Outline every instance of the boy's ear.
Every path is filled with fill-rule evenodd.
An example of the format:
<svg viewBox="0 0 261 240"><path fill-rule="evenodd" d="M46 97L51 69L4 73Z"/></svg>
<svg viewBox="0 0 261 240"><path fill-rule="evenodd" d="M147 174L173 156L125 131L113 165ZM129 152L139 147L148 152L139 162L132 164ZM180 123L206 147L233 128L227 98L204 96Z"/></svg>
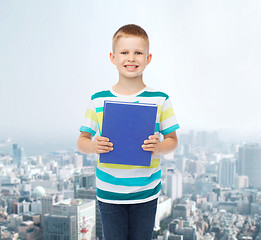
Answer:
<svg viewBox="0 0 261 240"><path fill-rule="evenodd" d="M114 52L110 52L110 58L111 62L115 65L115 57L113 53Z"/></svg>
<svg viewBox="0 0 261 240"><path fill-rule="evenodd" d="M147 57L147 65L151 62L152 56L152 54L150 52L149 55Z"/></svg>

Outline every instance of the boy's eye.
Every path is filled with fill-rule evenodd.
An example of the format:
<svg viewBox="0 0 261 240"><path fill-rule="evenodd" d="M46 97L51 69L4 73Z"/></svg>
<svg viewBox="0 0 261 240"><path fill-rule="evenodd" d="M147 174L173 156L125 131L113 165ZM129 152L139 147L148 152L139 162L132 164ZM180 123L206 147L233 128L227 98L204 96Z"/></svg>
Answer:
<svg viewBox="0 0 261 240"><path fill-rule="evenodd" d="M126 55L128 53L126 52L122 52L120 53Z"/></svg>
<svg viewBox="0 0 261 240"><path fill-rule="evenodd" d="M141 52L136 52L137 55L141 55L143 53Z"/></svg>

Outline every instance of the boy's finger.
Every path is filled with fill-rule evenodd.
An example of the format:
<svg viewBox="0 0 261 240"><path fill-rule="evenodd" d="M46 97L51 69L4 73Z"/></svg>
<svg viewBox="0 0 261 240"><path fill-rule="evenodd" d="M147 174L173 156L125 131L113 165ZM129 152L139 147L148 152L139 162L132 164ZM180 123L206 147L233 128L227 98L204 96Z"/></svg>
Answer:
<svg viewBox="0 0 261 240"><path fill-rule="evenodd" d="M102 141L97 141L97 144L101 146L113 146L113 143L112 142Z"/></svg>
<svg viewBox="0 0 261 240"><path fill-rule="evenodd" d="M105 145L98 145L98 148L101 149L109 149L113 146Z"/></svg>
<svg viewBox="0 0 261 240"><path fill-rule="evenodd" d="M157 134L153 135L150 135L149 138L150 140L155 139L159 139L159 138Z"/></svg>
<svg viewBox="0 0 261 240"><path fill-rule="evenodd" d="M103 153L107 153L113 150L98 150L97 154L98 153L99 154Z"/></svg>
<svg viewBox="0 0 261 240"><path fill-rule="evenodd" d="M144 151L150 151L152 152L156 149L148 148L143 148Z"/></svg>
<svg viewBox="0 0 261 240"><path fill-rule="evenodd" d="M114 149L112 147L102 146L101 145L98 149L98 150L103 151L111 151Z"/></svg>
<svg viewBox="0 0 261 240"><path fill-rule="evenodd" d="M158 139L152 139L150 140L146 140L145 139L144 144L149 144L154 143L154 144L158 142Z"/></svg>
<svg viewBox="0 0 261 240"><path fill-rule="evenodd" d="M109 142L109 138L104 137L100 136L98 136L97 135L96 140L101 141Z"/></svg>
<svg viewBox="0 0 261 240"><path fill-rule="evenodd" d="M97 144L99 145L104 146L113 146L113 143L109 142L101 141Z"/></svg>
<svg viewBox="0 0 261 240"><path fill-rule="evenodd" d="M153 144L150 144L146 145L142 145L142 147L147 149L151 148L155 148L155 145Z"/></svg>

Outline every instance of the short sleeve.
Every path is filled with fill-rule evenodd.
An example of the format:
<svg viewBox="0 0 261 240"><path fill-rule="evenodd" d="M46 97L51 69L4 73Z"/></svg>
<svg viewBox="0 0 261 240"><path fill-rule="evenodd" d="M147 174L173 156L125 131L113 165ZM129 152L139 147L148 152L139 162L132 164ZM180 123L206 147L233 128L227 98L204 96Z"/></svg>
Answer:
<svg viewBox="0 0 261 240"><path fill-rule="evenodd" d="M95 135L98 130L98 125L96 113L95 107L94 100L91 100L91 101L85 113L83 124L81 125L80 130L82 132L88 132L93 136Z"/></svg>
<svg viewBox="0 0 261 240"><path fill-rule="evenodd" d="M179 129L179 125L177 121L170 101L168 97L164 102L162 108L160 116L160 133L163 135L169 134L170 133L178 129Z"/></svg>

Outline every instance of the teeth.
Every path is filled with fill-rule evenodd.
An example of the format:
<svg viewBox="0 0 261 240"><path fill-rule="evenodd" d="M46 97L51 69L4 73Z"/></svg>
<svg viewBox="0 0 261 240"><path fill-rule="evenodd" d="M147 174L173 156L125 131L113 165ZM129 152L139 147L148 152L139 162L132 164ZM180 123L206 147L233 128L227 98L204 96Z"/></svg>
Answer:
<svg viewBox="0 0 261 240"><path fill-rule="evenodd" d="M125 66L128 68L136 68L138 66Z"/></svg>

